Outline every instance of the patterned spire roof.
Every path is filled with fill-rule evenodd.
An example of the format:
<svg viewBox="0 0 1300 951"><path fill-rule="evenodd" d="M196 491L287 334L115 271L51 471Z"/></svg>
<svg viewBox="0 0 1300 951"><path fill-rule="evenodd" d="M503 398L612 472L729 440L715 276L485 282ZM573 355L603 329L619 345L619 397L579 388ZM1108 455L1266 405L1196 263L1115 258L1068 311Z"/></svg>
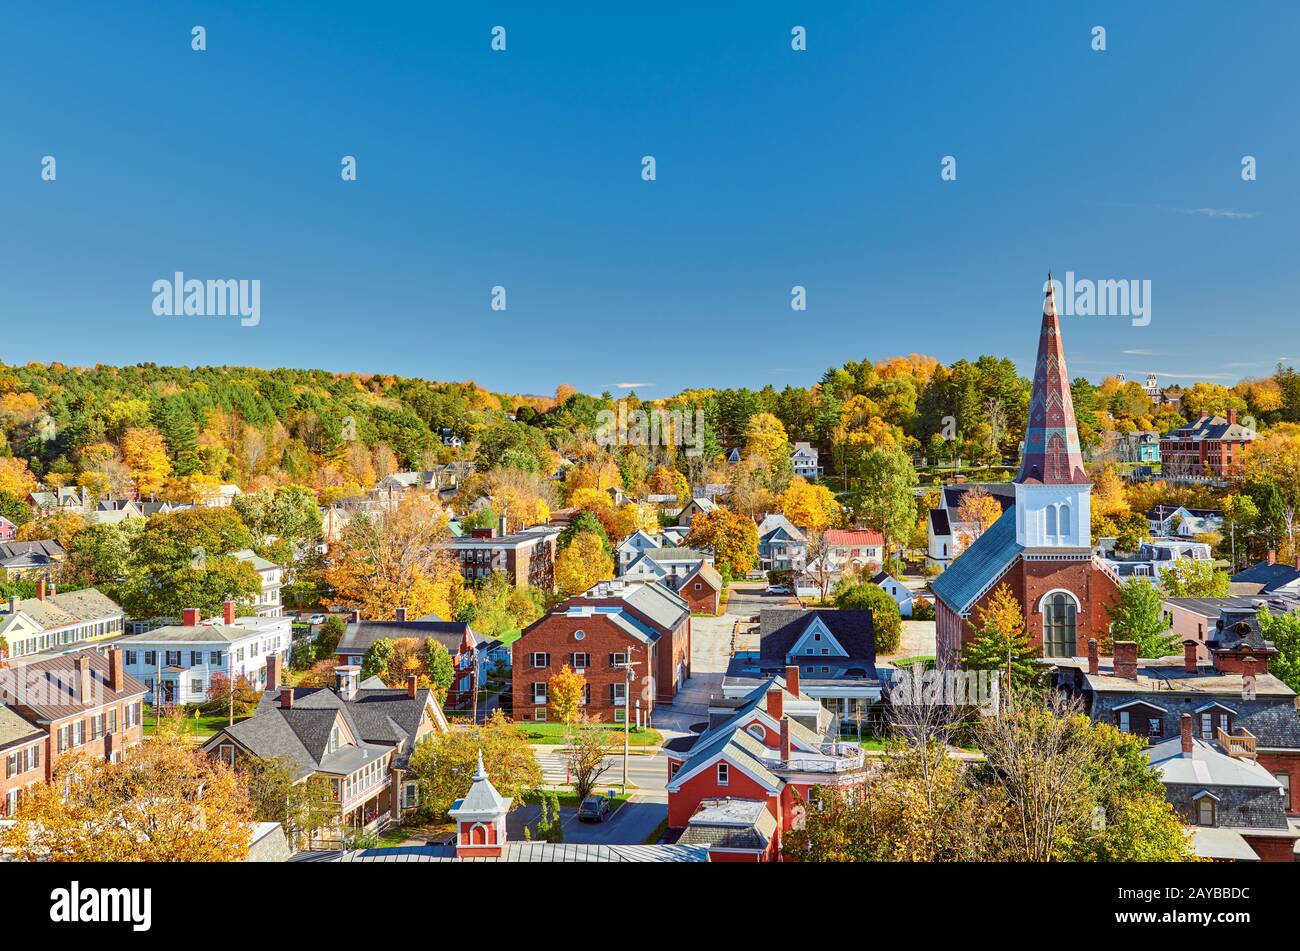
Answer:
<svg viewBox="0 0 1300 951"><path fill-rule="evenodd" d="M1023 484L1089 484L1084 469L1063 348L1052 280L1049 273L1023 456L1016 482Z"/></svg>

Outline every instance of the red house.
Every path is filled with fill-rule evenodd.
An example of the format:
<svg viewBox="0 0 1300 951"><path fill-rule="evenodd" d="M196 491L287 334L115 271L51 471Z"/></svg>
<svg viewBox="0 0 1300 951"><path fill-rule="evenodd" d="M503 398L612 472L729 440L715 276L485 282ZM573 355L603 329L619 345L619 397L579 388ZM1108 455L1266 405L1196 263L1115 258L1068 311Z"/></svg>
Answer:
<svg viewBox="0 0 1300 951"><path fill-rule="evenodd" d="M628 715L648 724L656 702L670 702L690 674L690 633L691 611L686 601L658 583L601 582L581 596L568 599L525 630L512 647L514 712L517 719L547 720L548 716L548 681L566 665L586 677L585 713L599 720L622 723ZM630 664L633 678L627 679Z"/></svg>
<svg viewBox="0 0 1300 951"><path fill-rule="evenodd" d="M773 677L724 713L719 712L708 730L696 737L683 737L668 744L668 828L682 830L679 843L709 846L711 861L782 861L783 834L802 826L817 787L842 787L860 784L865 778L865 757L856 743L840 743L830 730L832 717L817 701L799 691L799 667L788 667L784 677Z"/></svg>

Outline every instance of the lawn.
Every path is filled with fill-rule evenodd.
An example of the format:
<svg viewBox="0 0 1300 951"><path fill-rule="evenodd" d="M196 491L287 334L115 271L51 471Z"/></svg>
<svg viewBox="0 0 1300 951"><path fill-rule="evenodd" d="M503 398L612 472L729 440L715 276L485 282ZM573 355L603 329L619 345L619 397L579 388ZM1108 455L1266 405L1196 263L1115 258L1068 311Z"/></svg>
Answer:
<svg viewBox="0 0 1300 951"><path fill-rule="evenodd" d="M517 722L516 727L531 744L557 745L565 743L567 725L559 722ZM633 726L630 731L629 743L632 750L663 745L663 737L658 731L648 728L638 728ZM600 724L601 727L615 734L611 739L621 750L624 727L620 724Z"/></svg>
<svg viewBox="0 0 1300 951"><path fill-rule="evenodd" d="M212 736L219 730L229 724L229 714L225 713L210 715L201 713L196 719L192 712L182 717L188 733L195 738L206 738ZM144 735L149 736L155 733L156 718L150 706L145 705L143 713ZM238 722L246 717L236 716L234 721Z"/></svg>
<svg viewBox="0 0 1300 951"><path fill-rule="evenodd" d="M920 662L928 670L933 668L935 663L935 656L931 655L916 655L892 659L886 659L892 664L899 669L909 668Z"/></svg>
<svg viewBox="0 0 1300 951"><path fill-rule="evenodd" d="M497 635L496 638L503 646L509 646L519 639L523 629L513 629Z"/></svg>

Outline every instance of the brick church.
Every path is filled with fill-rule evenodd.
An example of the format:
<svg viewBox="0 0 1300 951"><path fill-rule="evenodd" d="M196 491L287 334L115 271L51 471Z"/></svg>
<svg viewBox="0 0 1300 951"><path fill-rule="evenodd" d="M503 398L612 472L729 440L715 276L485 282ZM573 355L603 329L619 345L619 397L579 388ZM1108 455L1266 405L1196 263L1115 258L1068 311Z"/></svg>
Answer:
<svg viewBox="0 0 1300 951"><path fill-rule="evenodd" d="M940 662L956 665L962 647L974 637L973 623L997 587L1007 583L1022 607L1028 633L1045 658L1086 657L1088 639L1109 630L1109 606L1118 596L1118 577L1092 552L1090 516L1091 484L1084 469L1052 282L1049 275L1022 460L1014 485L1015 503L931 584L936 598L937 651Z"/></svg>

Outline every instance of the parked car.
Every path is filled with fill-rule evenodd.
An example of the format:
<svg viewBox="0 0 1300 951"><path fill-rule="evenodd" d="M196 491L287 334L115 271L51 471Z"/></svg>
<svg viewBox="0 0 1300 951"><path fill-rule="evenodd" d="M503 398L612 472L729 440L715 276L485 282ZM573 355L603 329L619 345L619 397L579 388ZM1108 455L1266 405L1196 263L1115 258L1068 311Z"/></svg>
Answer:
<svg viewBox="0 0 1300 951"><path fill-rule="evenodd" d="M312 614L309 619L309 624L316 625L324 624L328 619L328 615L322 614Z"/></svg>
<svg viewBox="0 0 1300 951"><path fill-rule="evenodd" d="M578 820L585 821L603 822L610 815L615 794L611 792L604 796L599 795L590 796L583 800L578 811Z"/></svg>
<svg viewBox="0 0 1300 951"><path fill-rule="evenodd" d="M766 593L770 595L791 595L791 589L785 585L775 585L767 587Z"/></svg>

